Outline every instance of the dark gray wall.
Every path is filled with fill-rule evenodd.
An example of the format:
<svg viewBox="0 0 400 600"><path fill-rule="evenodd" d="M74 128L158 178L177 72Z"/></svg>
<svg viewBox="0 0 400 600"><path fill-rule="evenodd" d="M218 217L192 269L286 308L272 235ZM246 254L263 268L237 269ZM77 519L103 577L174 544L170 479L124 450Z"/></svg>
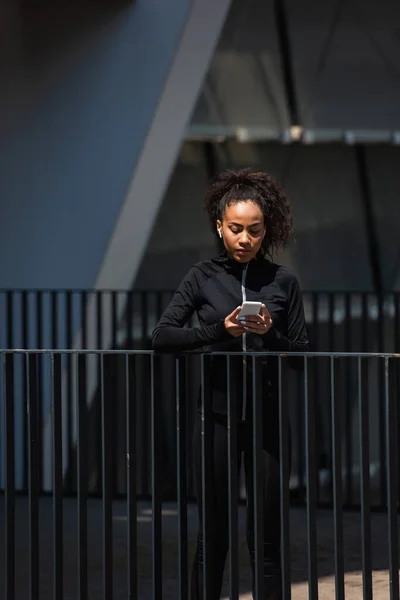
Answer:
<svg viewBox="0 0 400 600"><path fill-rule="evenodd" d="M0 199L2 210L0 222L0 287L89 287L93 286L118 214L165 82L190 5L190 0L174 0L168 3L158 0L137 0L137 2L76 4L46 3L2 4L2 30L9 32L2 45L0 111ZM138 221L142 202L138 201Z"/></svg>

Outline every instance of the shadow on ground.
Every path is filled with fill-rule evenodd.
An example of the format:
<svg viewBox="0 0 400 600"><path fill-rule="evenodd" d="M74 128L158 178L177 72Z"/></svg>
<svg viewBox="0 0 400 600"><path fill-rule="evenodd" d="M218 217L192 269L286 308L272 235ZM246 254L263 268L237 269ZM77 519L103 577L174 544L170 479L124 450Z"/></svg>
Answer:
<svg viewBox="0 0 400 600"><path fill-rule="evenodd" d="M292 509L291 514L291 565L292 593L294 600L306 598L308 574L306 512L302 509ZM176 506L164 504L163 515L163 599L178 599L178 520ZM91 499L88 503L88 576L89 598L102 598L103 581L102 576L103 563L102 550L102 505L100 500ZM143 503L138 505L137 534L139 596L140 600L146 600L152 598L152 527L151 506ZM65 600L76 600L78 578L77 513L75 500L67 498L64 502L64 584ZM118 500L114 504L113 525L113 548L114 598L118 600L127 597L127 534L126 503ZM40 502L40 600L49 600L53 598L53 544L52 498L42 498ZM18 497L16 508L16 600L26 600L29 596L29 530L28 503L26 498ZM358 513L345 513L344 518L344 551L345 571L353 576L346 578L346 595L348 585L356 598L362 597L361 580L361 519ZM318 576L323 584L321 600L334 598L334 550L332 513L321 510L318 514ZM389 598L388 555L388 526L387 515L373 514L371 518L372 542L371 546L373 571L380 572L374 598ZM239 584L242 597L250 599L251 582L249 564L244 533L245 510L240 506L239 511ZM5 559L4 550L5 545L4 498L0 498L0 598L4 598ZM190 565L194 551L197 532L196 506L190 505L188 511L188 530ZM227 577L226 573L223 597L228 597Z"/></svg>

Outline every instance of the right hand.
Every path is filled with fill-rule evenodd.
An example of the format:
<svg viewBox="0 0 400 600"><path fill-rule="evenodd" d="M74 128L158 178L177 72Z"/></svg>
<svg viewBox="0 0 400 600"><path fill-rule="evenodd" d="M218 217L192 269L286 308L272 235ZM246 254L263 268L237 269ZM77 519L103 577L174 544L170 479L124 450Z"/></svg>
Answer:
<svg viewBox="0 0 400 600"><path fill-rule="evenodd" d="M239 306L230 314L226 317L224 322L226 330L234 337L238 337L244 334L245 330L242 323L240 323L237 319L242 306Z"/></svg>

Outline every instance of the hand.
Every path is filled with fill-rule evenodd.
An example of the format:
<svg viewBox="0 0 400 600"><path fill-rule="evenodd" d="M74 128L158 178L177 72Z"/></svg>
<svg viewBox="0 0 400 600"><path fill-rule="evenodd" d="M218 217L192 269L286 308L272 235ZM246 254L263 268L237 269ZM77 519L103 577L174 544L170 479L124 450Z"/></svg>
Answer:
<svg viewBox="0 0 400 600"><path fill-rule="evenodd" d="M238 337L242 335L246 332L243 324L239 322L237 318L240 311L242 307L239 306L229 315L225 319L225 327L228 332L234 337Z"/></svg>
<svg viewBox="0 0 400 600"><path fill-rule="evenodd" d="M271 317L265 305L262 305L261 314L256 316L246 316L239 320L243 326L245 331L262 335L266 334L272 326L273 322Z"/></svg>

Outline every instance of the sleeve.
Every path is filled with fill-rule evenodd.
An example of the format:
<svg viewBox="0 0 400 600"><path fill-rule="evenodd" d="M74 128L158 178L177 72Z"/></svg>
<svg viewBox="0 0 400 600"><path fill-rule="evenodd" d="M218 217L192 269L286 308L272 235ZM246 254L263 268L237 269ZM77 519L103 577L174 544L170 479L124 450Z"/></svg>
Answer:
<svg viewBox="0 0 400 600"><path fill-rule="evenodd" d="M214 324L191 328L183 327L196 310L196 302L198 298L198 291L199 287L194 267L184 279L175 293L172 299L153 332L152 341L152 346L155 352L178 352L188 350L194 350L204 346L222 341L231 337L225 326L223 319Z"/></svg>
<svg viewBox="0 0 400 600"><path fill-rule="evenodd" d="M289 287L288 300L288 312L287 337L272 326L268 333L264 337L264 342L270 351L307 352L309 348L309 343L306 326L303 303L299 285L295 276Z"/></svg>

